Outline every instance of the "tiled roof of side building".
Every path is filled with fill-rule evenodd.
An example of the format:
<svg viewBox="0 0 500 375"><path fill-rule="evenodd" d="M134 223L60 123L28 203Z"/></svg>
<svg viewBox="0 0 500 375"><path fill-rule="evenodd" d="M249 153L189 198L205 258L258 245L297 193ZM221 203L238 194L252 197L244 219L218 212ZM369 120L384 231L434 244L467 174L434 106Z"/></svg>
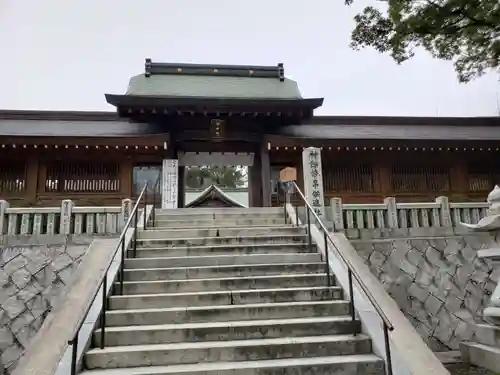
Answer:
<svg viewBox="0 0 500 375"><path fill-rule="evenodd" d="M473 140L500 140L500 117L481 117L459 118L433 117L385 117L363 116L315 116L304 124L286 126L276 130L275 135L280 137L318 139L396 139ZM0 136L59 136L114 137L152 135L165 133L165 129L160 124L136 123L120 118L113 112L44 111L28 111L0 110Z"/></svg>
<svg viewBox="0 0 500 375"><path fill-rule="evenodd" d="M326 125L321 125L309 124L286 126L279 129L276 133L277 136L294 138L321 139L351 139L402 140L446 140L455 141L500 140L500 126L486 126L479 123L476 125L462 126L450 125L445 123L433 125L416 125L406 124L394 125L338 125L334 124Z"/></svg>

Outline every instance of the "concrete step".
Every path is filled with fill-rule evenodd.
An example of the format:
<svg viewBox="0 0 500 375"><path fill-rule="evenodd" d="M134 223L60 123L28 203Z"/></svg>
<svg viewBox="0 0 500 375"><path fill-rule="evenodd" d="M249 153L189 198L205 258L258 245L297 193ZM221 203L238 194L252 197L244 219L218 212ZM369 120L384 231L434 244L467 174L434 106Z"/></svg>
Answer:
<svg viewBox="0 0 500 375"><path fill-rule="evenodd" d="M330 300L341 299L343 294L342 289L336 286L330 287L320 286L322 287L309 287L277 289L263 289L243 290L183 293L144 294L142 295L123 295L125 296L114 295L109 298L109 310L128 309L141 309L189 306L224 305L251 304L269 302L286 302L307 301Z"/></svg>
<svg viewBox="0 0 500 375"><path fill-rule="evenodd" d="M182 229L178 228L158 228L142 230L138 232L138 238L143 239L181 238L206 237L219 237L242 236L257 236L271 234L297 234L306 233L305 228L291 225L282 225L280 226L264 226L260 227L248 226L236 226L217 228L204 228L202 227Z"/></svg>
<svg viewBox="0 0 500 375"><path fill-rule="evenodd" d="M200 256L178 257L144 258L131 258L125 259L125 268L130 269L137 269L177 267L211 266L220 265L235 265L258 264L287 263L308 263L321 262L321 255L318 253L284 253L280 254L261 254L239 255L214 255Z"/></svg>
<svg viewBox="0 0 500 375"><path fill-rule="evenodd" d="M487 345L495 347L500 348L500 327L487 324L475 324L475 334L474 339L480 344Z"/></svg>
<svg viewBox="0 0 500 375"><path fill-rule="evenodd" d="M242 225L251 226L282 225L286 224L284 217L279 217L238 217L231 220L225 219L215 219L211 218L184 220L163 220L156 219L154 228L179 227L210 227L208 226L223 227L238 226Z"/></svg>
<svg viewBox="0 0 500 375"><path fill-rule="evenodd" d="M166 214L157 214L155 221L161 222L165 222L186 221L202 221L215 220L226 221L238 219L280 219L284 220L284 214L283 209L281 212L277 213L272 212L268 213L257 213L255 214L242 212L240 213L218 213L212 214L208 213L188 214L180 214L176 215Z"/></svg>
<svg viewBox="0 0 500 375"><path fill-rule="evenodd" d="M473 342L460 342L460 349L463 358L473 365L479 366L496 373L500 373L500 348L482 344Z"/></svg>
<svg viewBox="0 0 500 375"><path fill-rule="evenodd" d="M347 315L350 311L349 302L342 300L329 300L325 301L311 301L276 303L261 303L241 305L200 306L190 307L174 307L151 309L125 310L115 310L107 311L106 323L108 327L117 326L150 325L163 324L167 322L172 324L201 322L247 320L252 319L286 319L306 317Z"/></svg>
<svg viewBox="0 0 500 375"><path fill-rule="evenodd" d="M138 258L153 258L170 256L175 257L210 255L245 254L269 254L280 253L303 252L308 252L311 248L305 243L289 244L282 244L276 243L274 244L263 244L258 246L246 244L222 245L197 246L185 247L138 247L135 256ZM127 256L132 257L133 252L129 251Z"/></svg>
<svg viewBox="0 0 500 375"><path fill-rule="evenodd" d="M290 228L305 229L305 226L297 226L290 223L286 223L282 220L284 222L273 224L236 224L235 220L227 221L212 220L211 222L206 221L206 224L199 224L193 227L192 222L172 222L168 225L164 227L158 226L156 223L155 226L148 226L144 232L167 231L179 231L183 230L187 231L210 230L210 231L225 230L240 230L240 231L248 229L257 230L263 230L267 229L272 230L286 228L286 229ZM178 223L177 226L173 224Z"/></svg>
<svg viewBox="0 0 500 375"><path fill-rule="evenodd" d="M168 221L211 220L209 219L216 220L249 219L272 218L284 220L284 211L282 207L278 209L274 208L270 210L240 209L232 209L228 210L220 209L210 209L191 211L187 211L175 210L178 212L164 211L157 211L155 220L162 221Z"/></svg>
<svg viewBox="0 0 500 375"><path fill-rule="evenodd" d="M318 274L297 274L266 276L255 276L237 277L198 279L170 280L123 282L123 288L124 294L144 294L167 293L177 293L226 290L285 288L290 287L321 286L327 285L327 278L326 274ZM120 289L120 283L115 284L115 295ZM330 286L335 282L332 277Z"/></svg>
<svg viewBox="0 0 500 375"><path fill-rule="evenodd" d="M226 322L210 322L135 326L107 327L105 331L105 339L106 347L117 346L129 346L170 343L235 340L287 337L316 336L328 334L354 334L360 332L361 326L359 321L352 321L351 316L334 316L330 317L312 317L287 319L250 320ZM96 346L100 346L100 328L93 333Z"/></svg>
<svg viewBox="0 0 500 375"><path fill-rule="evenodd" d="M278 358L315 357L333 355L370 354L371 346L369 338L364 335L331 335L311 337L262 339L233 341L193 342L184 343L153 345L143 345L108 347L101 349L92 349L86 354L85 359L88 368L123 368L141 366L154 366L186 364L194 364L203 362L263 360Z"/></svg>
<svg viewBox="0 0 500 375"><path fill-rule="evenodd" d="M282 244L305 243L307 240L307 234L289 233L282 234L270 233L263 235L251 236L243 235L239 236L217 237L206 237L178 238L171 237L157 238L138 238L137 244L141 247L158 247L158 245L179 246L183 247L190 246L200 246L230 244L248 244L255 245L279 243Z"/></svg>
<svg viewBox="0 0 500 375"><path fill-rule="evenodd" d="M233 265L222 265L198 267L177 267L159 268L137 269L125 269L125 281L145 281L151 280L184 279L205 278L218 277L255 276L286 274L297 273L322 273L325 269L325 262L313 262L311 263L283 263L261 264Z"/></svg>
<svg viewBox="0 0 500 375"><path fill-rule="evenodd" d="M358 354L352 355L305 358L292 358L265 360L228 362L229 361L165 366L150 366L121 369L113 369L84 371L83 375L265 375L325 375L329 374L348 375L385 375L385 364L380 358L372 354Z"/></svg>

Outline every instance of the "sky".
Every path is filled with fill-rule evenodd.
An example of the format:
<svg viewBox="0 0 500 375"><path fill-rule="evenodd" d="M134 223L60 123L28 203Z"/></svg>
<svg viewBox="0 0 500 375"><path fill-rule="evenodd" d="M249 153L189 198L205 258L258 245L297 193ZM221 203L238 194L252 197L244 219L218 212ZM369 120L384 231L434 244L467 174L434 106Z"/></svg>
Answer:
<svg viewBox="0 0 500 375"><path fill-rule="evenodd" d="M497 74L490 74L468 84L459 84L451 62L435 60L423 49L412 61L399 66L390 57L371 50L354 51L349 48L350 34L354 24L353 17L369 0L358 0L355 7L344 7L344 0L140 0L0 0L0 109L81 110L115 111L105 100L104 93L121 94L125 92L130 76L144 72L144 58L149 57L158 62L271 65L283 62L286 76L297 81L304 97L325 97L324 106L315 113L323 115L451 116L494 116L499 114L500 81Z"/></svg>

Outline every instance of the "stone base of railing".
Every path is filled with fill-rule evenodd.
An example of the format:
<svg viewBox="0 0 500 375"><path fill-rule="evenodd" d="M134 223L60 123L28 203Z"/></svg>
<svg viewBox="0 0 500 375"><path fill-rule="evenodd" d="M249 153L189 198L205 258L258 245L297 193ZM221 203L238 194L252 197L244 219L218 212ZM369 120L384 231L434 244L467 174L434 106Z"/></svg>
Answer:
<svg viewBox="0 0 500 375"><path fill-rule="evenodd" d="M88 235L102 235L119 234L132 209L133 203L131 199L124 199L119 207L107 206L85 207L78 207L70 200L62 200L60 207L28 207L18 208L10 207L9 203L4 200L0 200L0 235L5 235L12 236L19 235L23 236L52 235L70 235L74 234L79 235L83 234Z"/></svg>

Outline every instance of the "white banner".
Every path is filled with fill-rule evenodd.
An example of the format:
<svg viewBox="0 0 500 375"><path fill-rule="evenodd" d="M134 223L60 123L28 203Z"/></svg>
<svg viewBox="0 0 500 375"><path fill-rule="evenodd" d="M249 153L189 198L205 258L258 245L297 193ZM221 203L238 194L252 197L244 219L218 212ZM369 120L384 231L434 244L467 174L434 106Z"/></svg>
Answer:
<svg viewBox="0 0 500 375"><path fill-rule="evenodd" d="M174 209L178 208L178 160L174 159L164 159L162 163L162 209Z"/></svg>

